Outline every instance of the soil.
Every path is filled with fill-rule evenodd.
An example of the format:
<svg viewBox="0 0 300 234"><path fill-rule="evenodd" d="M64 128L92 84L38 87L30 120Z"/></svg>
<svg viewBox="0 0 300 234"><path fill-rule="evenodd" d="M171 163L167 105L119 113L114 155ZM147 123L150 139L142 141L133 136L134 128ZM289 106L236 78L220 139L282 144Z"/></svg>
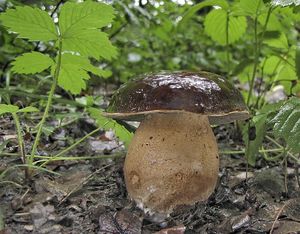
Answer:
<svg viewBox="0 0 300 234"><path fill-rule="evenodd" d="M247 165L243 155L220 155L221 163L218 184L214 193L207 202L198 204L177 212L162 220L157 217L144 214L127 196L123 175L123 167L125 155L124 147L114 136L112 132L101 132L93 136L73 150L69 154L73 156L94 156L95 159L85 160L52 161L45 168L56 173L35 170L31 180L24 181L24 173L22 169L12 166L23 163L17 156L3 156L3 152L17 153L16 138L11 118L0 118L0 151L2 155L0 159L0 173L10 167L5 177L0 179L0 233L121 233L125 234L148 233L251 233L300 233L300 192L296 177L296 172L289 161L285 170L281 161L267 162L261 157L257 162L255 167L249 167L247 172ZM95 128L93 121L86 118L81 118L62 126L53 120L51 124L53 132L42 141L39 148L39 155L52 155L86 134ZM230 124L222 127L215 128L214 132L218 140L220 150L230 149L238 150L243 147L239 137L236 133L234 126ZM26 140L26 148L30 150L33 136L27 135ZM96 159L97 156L105 154L112 157L107 159ZM30 126L30 121L22 124Z"/></svg>

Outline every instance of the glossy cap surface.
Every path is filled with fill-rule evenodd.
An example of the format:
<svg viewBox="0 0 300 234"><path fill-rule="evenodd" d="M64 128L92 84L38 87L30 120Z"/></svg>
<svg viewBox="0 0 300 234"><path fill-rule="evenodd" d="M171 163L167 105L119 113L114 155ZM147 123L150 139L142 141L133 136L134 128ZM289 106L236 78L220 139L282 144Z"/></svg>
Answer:
<svg viewBox="0 0 300 234"><path fill-rule="evenodd" d="M117 119L132 120L137 121L141 120L148 114L159 113L190 112L208 115L211 123L224 123L236 120L249 118L249 113L241 95L239 91L223 77L219 75L207 72L163 72L155 74L148 74L129 81L120 87L113 96L107 111L106 116Z"/></svg>

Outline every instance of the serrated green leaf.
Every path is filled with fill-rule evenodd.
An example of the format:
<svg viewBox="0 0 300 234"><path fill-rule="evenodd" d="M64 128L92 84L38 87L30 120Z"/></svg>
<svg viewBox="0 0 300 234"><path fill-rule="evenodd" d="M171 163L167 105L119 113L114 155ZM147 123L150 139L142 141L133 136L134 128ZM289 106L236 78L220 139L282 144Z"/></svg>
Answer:
<svg viewBox="0 0 300 234"><path fill-rule="evenodd" d="M277 38L272 38L263 40L263 43L271 47L282 49L284 49L288 50L289 48L288 41L286 35L284 33L280 33L280 36Z"/></svg>
<svg viewBox="0 0 300 234"><path fill-rule="evenodd" d="M54 64L54 61L48 56L38 52L32 52L30 53L25 53L22 55L16 58L15 61L11 64L13 65L12 70L13 72L23 74L32 74L40 72L48 68Z"/></svg>
<svg viewBox="0 0 300 234"><path fill-rule="evenodd" d="M58 78L58 85L67 91L69 91L73 94L78 94L82 91L80 90L86 89L86 84L85 80L87 80L90 78L88 74L85 70L79 69L78 66L71 64L62 64Z"/></svg>
<svg viewBox="0 0 300 234"><path fill-rule="evenodd" d="M70 51L79 52L81 56L92 57L98 59L103 58L109 60L116 57L117 51L115 47L111 43L106 33L101 32L95 29L88 29L86 30L82 30L75 33L70 37L64 39L63 48L64 51Z"/></svg>
<svg viewBox="0 0 300 234"><path fill-rule="evenodd" d="M296 49L295 60L295 64L296 72L298 80L300 80L300 47L297 47Z"/></svg>
<svg viewBox="0 0 300 234"><path fill-rule="evenodd" d="M16 113L19 109L19 107L14 105L0 104L0 115L7 113Z"/></svg>
<svg viewBox="0 0 300 234"><path fill-rule="evenodd" d="M39 112L39 109L36 108L31 106L29 106L18 110L17 113L22 113L35 112Z"/></svg>
<svg viewBox="0 0 300 234"><path fill-rule="evenodd" d="M274 125L273 129L274 133L277 138L281 138L285 140L289 148L296 153L300 153L300 98L299 98L294 97L289 99L286 103L281 106L278 113L271 121Z"/></svg>
<svg viewBox="0 0 300 234"><path fill-rule="evenodd" d="M53 21L46 11L43 11L37 8L33 8L28 6L20 7L17 6L16 9L10 9L0 15L0 19L5 27L7 27L12 31L19 34L19 37L28 39L32 41L44 41L57 40L58 36L57 30Z"/></svg>
<svg viewBox="0 0 300 234"><path fill-rule="evenodd" d="M117 50L111 43L106 33L98 31L100 28L110 23L114 16L113 8L109 5L88 1L81 3L67 3L62 7L59 19L59 26L63 41L63 51L71 51L79 53L83 56L96 58L97 59L103 58L109 60L113 58L117 55Z"/></svg>
<svg viewBox="0 0 300 234"><path fill-rule="evenodd" d="M226 38L227 16L228 18L228 44L230 44L236 41L241 38L241 36L245 33L247 25L246 18L243 16L239 16L227 15L226 11L222 9L215 9L210 12L206 17L204 22L205 28L205 32L215 41L222 45L226 45Z"/></svg>
<svg viewBox="0 0 300 234"><path fill-rule="evenodd" d="M71 53L66 53L62 55L62 64L70 64L78 66L78 68L92 73L99 76L107 76L109 72L110 71L106 71L92 65L89 60L88 58L76 55L70 54Z"/></svg>
<svg viewBox="0 0 300 234"><path fill-rule="evenodd" d="M68 53L64 53L66 54L62 54L61 63L61 70L58 79L58 85L64 89L74 94L79 94L82 90L86 88L86 83L84 82L90 78L87 72L90 72L96 75L106 77L107 75L107 71L105 71L92 65L88 58Z"/></svg>
<svg viewBox="0 0 300 234"><path fill-rule="evenodd" d="M239 4L239 8L241 9L244 14L254 18L255 17L256 17L264 12L265 12L266 8L264 4L263 0L241 0Z"/></svg>
<svg viewBox="0 0 300 234"><path fill-rule="evenodd" d="M60 32L63 38L69 38L73 37L73 35L82 30L95 28L93 29L101 28L111 23L114 17L114 12L113 8L109 5L102 3L88 1L81 3L73 3L67 2L62 6L59 18L59 24Z"/></svg>
<svg viewBox="0 0 300 234"><path fill-rule="evenodd" d="M127 148L133 136L133 133L129 132L126 128L119 124L115 121L111 119L107 118L102 115L103 113L103 111L95 108L88 108L88 111L92 118L94 118L99 126L104 127L102 128L106 130L113 129L116 135L120 140L124 142L124 143Z"/></svg>

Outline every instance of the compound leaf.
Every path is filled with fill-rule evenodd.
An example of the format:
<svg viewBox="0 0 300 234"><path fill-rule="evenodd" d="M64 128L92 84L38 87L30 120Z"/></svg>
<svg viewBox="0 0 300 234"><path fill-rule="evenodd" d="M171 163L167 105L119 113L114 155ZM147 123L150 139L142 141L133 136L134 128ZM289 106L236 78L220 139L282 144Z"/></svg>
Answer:
<svg viewBox="0 0 300 234"><path fill-rule="evenodd" d="M22 55L16 58L15 61L11 64L13 64L12 71L16 73L25 74L32 74L40 72L47 69L48 68L54 64L54 61L48 56L38 52L33 52L29 53L25 53Z"/></svg>
<svg viewBox="0 0 300 234"><path fill-rule="evenodd" d="M294 98L291 98L279 108L279 112L278 113L271 121L274 125L273 130L276 137L284 139L289 147L295 152L298 153L300 152L300 98L292 97Z"/></svg>
<svg viewBox="0 0 300 234"><path fill-rule="evenodd" d="M57 40L58 36L57 30L53 21L46 11L43 11L40 9L27 6L21 7L18 6L14 9L10 9L0 15L0 19L3 25L13 32L18 33L20 38L26 38L32 41L44 41Z"/></svg>
<svg viewBox="0 0 300 234"><path fill-rule="evenodd" d="M215 41L221 44L222 45L226 45L226 41L227 21L228 19L228 44L230 44L238 40L245 33L247 25L246 18L243 16L238 16L228 15L228 14L225 10L221 9L215 9L210 12L206 17L204 22L205 28L205 32Z"/></svg>
<svg viewBox="0 0 300 234"><path fill-rule="evenodd" d="M98 125L102 127L106 130L113 129L116 135L120 140L124 142L124 143L127 148L129 144L133 135L133 133L129 132L126 128L119 124L115 121L109 118L104 117L103 115L103 111L95 108L88 108L88 112L90 113L91 117L95 119Z"/></svg>

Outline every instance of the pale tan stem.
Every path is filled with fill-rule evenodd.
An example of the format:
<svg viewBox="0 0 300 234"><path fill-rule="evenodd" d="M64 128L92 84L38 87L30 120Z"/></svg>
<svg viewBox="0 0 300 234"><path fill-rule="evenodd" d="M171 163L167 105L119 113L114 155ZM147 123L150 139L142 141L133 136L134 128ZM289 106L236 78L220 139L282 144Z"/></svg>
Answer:
<svg viewBox="0 0 300 234"><path fill-rule="evenodd" d="M219 166L219 159L217 145L216 141L208 120L208 116L192 113L174 113L170 114L154 114L147 117L141 124L137 130L130 146L126 157L124 169L127 188L130 197L134 199L140 207L153 211L166 214L170 213L177 207L183 205L191 205L198 201L202 201L207 200L215 188L218 176Z"/></svg>

